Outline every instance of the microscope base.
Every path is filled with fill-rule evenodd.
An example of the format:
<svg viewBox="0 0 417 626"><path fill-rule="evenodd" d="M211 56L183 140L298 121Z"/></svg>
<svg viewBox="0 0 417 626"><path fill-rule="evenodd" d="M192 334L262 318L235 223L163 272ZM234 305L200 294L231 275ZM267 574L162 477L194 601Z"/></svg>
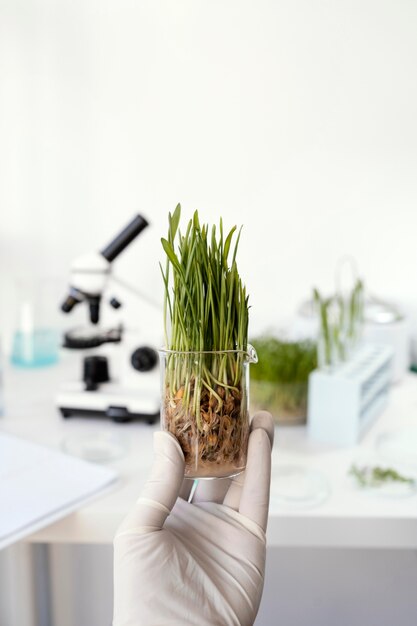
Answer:
<svg viewBox="0 0 417 626"><path fill-rule="evenodd" d="M159 397L154 394L146 393L140 390L127 389L112 383L106 383L96 391L86 391L80 388L79 383L71 389L68 388L59 393L56 399L56 404L62 416L68 418L75 416L98 417L106 417L117 423L124 423L136 420L143 420L150 424L154 423L159 419L160 413Z"/></svg>

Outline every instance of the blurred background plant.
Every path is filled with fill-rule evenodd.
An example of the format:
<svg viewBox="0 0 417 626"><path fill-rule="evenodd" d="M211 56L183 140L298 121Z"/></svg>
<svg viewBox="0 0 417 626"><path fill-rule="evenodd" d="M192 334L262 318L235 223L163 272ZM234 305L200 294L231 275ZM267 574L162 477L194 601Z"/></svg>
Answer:
<svg viewBox="0 0 417 626"><path fill-rule="evenodd" d="M308 379L309 375L317 366L317 354L316 345L311 341L286 341L270 335L265 335L251 340L258 354L258 364L251 369L250 403L252 411L263 409L269 410L277 423L290 424L305 423L306 419L307 405Z"/></svg>
<svg viewBox="0 0 417 626"><path fill-rule="evenodd" d="M361 340L364 320L364 286L361 280L357 279L351 290L343 295L339 293L328 298L323 297L317 289L313 289L313 299L318 313L319 323L317 342L317 349L318 367L322 369L331 369L350 358Z"/></svg>

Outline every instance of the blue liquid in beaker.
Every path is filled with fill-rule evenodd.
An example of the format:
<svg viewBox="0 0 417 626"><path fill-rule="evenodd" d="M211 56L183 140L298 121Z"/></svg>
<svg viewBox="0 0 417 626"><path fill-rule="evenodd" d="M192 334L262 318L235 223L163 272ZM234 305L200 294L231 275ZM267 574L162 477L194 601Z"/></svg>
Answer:
<svg viewBox="0 0 417 626"><path fill-rule="evenodd" d="M60 334L56 330L45 328L43 329L38 329L28 333L17 331L14 336L12 353L10 359L12 364L19 367L36 368L55 364L58 360L59 356Z"/></svg>

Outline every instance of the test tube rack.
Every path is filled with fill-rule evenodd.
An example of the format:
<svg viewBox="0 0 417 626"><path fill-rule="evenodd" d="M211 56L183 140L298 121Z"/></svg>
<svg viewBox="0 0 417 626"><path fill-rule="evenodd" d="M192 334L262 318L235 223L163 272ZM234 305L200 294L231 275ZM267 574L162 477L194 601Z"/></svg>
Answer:
<svg viewBox="0 0 417 626"><path fill-rule="evenodd" d="M319 369L312 372L309 378L308 409L308 431L310 439L320 442L343 446L354 446L366 430L384 409L388 400L393 354L392 347L369 344L360 347L350 359L329 371Z"/></svg>

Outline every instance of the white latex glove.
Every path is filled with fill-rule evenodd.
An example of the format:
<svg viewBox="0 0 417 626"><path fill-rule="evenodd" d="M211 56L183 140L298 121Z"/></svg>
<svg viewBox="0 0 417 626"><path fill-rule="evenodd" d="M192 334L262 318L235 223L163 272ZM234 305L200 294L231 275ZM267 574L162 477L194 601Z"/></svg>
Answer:
<svg viewBox="0 0 417 626"><path fill-rule="evenodd" d="M151 475L134 509L123 521L116 534L114 545L114 626L252 626L258 610L263 589L266 548L265 534L268 514L271 464L271 447L274 429L270 413L261 412L253 417L249 441L246 471L230 481L224 479L199 482L191 504L186 499L192 484L191 480L184 480L184 456L177 441L170 433L158 432L154 435L155 459Z"/></svg>

